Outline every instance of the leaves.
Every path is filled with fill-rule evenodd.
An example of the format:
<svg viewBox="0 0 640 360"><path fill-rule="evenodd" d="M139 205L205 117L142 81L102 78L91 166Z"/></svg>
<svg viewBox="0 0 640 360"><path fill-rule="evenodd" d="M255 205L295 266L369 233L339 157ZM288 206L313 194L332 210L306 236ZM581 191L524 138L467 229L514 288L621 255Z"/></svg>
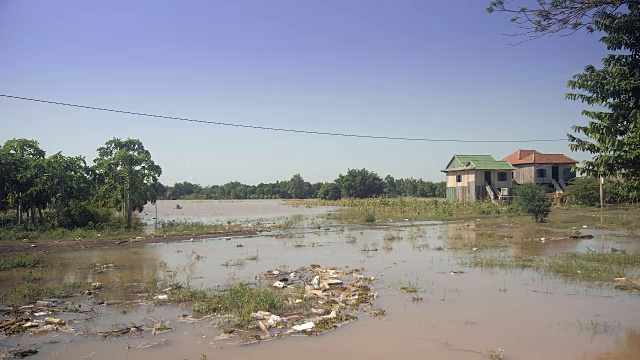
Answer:
<svg viewBox="0 0 640 360"><path fill-rule="evenodd" d="M623 53L611 53L602 60L603 68L597 69L591 65L586 66L584 73L574 75L573 80L568 80L568 88L580 91L567 93L566 98L573 101L579 101L593 107L583 111L582 115L591 119L586 125L576 125L571 128L578 135L568 134L571 151L583 151L593 154L593 158L582 163L577 169L587 175L611 177L621 177L632 183L639 182L640 174L640 4L630 4L628 13L604 13L592 23L594 29L606 33L601 39L610 51L623 51ZM581 138L580 133L587 137Z"/></svg>

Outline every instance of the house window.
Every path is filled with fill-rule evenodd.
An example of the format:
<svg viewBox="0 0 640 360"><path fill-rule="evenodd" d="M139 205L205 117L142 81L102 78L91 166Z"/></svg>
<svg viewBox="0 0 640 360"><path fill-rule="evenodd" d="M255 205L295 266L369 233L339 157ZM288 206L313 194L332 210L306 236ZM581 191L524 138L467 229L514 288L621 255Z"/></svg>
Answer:
<svg viewBox="0 0 640 360"><path fill-rule="evenodd" d="M505 172L498 172L497 177L498 181L507 181L507 173Z"/></svg>
<svg viewBox="0 0 640 360"><path fill-rule="evenodd" d="M462 175L456 175L456 182L462 182Z"/></svg>
<svg viewBox="0 0 640 360"><path fill-rule="evenodd" d="M541 178L545 178L546 176L546 169L537 169L537 177Z"/></svg>

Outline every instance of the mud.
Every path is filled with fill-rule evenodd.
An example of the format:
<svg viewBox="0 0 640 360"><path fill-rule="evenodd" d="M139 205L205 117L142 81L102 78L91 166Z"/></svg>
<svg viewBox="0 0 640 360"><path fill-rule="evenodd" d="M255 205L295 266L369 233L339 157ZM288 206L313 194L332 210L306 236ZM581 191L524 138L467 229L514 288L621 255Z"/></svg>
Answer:
<svg viewBox="0 0 640 360"><path fill-rule="evenodd" d="M487 270L463 267L464 257L477 252L531 253L550 254L560 252L607 251L613 247L632 250L638 247L638 240L611 233L592 233L594 239L568 239L544 242L515 242L507 247L488 249L452 249L454 241L473 238L472 231L458 236L459 227L448 224L429 223L417 226L384 226L321 230L309 229L291 230L278 237L262 235L228 240L211 238L148 244L134 247L74 248L45 255L46 268L30 269L45 282L80 280L105 284L99 295L78 297L68 300L86 305L101 300L123 300L122 304L94 306L97 315L90 318L76 315L65 317L76 333L52 331L36 335L26 333L1 339L0 345L5 352L32 349L39 351L29 359L83 358L166 359L195 359L223 357L227 359L303 358L311 360L333 358L368 359L404 358L409 359L482 359L501 348L505 359L631 359L640 357L640 299L637 294L616 290L613 286L574 282L528 270ZM256 282L256 275L271 269L295 269L317 263L348 270L362 268L362 275L375 278L378 298L374 307L384 309L383 317L369 313L358 316L358 320L322 335L295 337L243 346L239 338L225 337L219 323L212 318L194 319L189 308L166 302L147 301L118 284L138 283L151 276L168 277L202 288L217 288L236 281ZM133 326L153 327L159 320L172 331L153 334L149 331L104 337L99 334ZM23 269L0 272L0 293L5 293L22 282ZM416 287L417 293L405 293L399 289L404 286ZM226 261L245 260L237 266L222 266ZM423 298L417 302L411 298L416 295ZM98 265L114 265L103 269Z"/></svg>

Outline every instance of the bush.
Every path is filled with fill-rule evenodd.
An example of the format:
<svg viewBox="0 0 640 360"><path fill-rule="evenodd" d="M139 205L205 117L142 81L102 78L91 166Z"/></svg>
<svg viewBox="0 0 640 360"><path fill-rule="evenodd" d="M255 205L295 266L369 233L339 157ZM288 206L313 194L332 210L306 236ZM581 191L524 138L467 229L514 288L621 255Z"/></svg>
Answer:
<svg viewBox="0 0 640 360"><path fill-rule="evenodd" d="M59 225L65 228L71 228L69 229L85 227L92 225L104 224L109 222L111 218L111 213L110 209L93 207L88 203L84 201L71 200L64 211L62 211L59 221Z"/></svg>
<svg viewBox="0 0 640 360"><path fill-rule="evenodd" d="M533 216L536 222L544 222L549 214L551 206L551 201L545 192L537 185L533 183L529 183L527 184L523 184L516 187L515 192L516 196L515 203L521 210L530 214Z"/></svg>
<svg viewBox="0 0 640 360"><path fill-rule="evenodd" d="M340 187L335 183L331 182L333 183L324 183L321 187L318 193L318 198L325 200L337 200L341 199L342 196Z"/></svg>

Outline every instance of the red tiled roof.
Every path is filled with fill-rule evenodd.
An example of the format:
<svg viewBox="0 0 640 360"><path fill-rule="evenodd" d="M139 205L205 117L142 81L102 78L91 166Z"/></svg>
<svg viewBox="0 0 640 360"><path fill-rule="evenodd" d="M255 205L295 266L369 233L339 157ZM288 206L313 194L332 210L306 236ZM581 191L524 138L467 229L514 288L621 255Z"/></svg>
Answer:
<svg viewBox="0 0 640 360"><path fill-rule="evenodd" d="M562 154L543 154L535 150L519 150L502 159L508 162L512 165L529 164L573 164L577 163L577 161Z"/></svg>

